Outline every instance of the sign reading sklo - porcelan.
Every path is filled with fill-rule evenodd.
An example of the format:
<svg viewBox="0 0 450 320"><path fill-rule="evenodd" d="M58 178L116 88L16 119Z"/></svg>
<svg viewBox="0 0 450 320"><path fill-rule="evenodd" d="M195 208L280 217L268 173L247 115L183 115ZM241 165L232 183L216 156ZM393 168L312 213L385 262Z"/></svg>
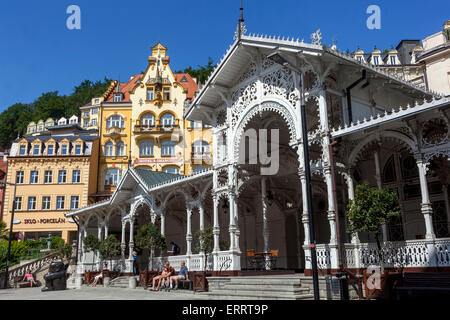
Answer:
<svg viewBox="0 0 450 320"><path fill-rule="evenodd" d="M40 219L24 219L24 224L35 224L39 223L44 224L57 224L66 223L66 219L64 218L44 218Z"/></svg>

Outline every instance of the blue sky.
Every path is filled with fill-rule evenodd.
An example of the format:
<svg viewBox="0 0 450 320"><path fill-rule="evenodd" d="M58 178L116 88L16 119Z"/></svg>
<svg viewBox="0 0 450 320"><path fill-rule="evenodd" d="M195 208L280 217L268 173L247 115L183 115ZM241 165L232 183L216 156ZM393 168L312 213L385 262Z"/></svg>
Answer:
<svg viewBox="0 0 450 320"><path fill-rule="evenodd" d="M232 42L239 14L240 0L174 0L170 1L138 0L132 1L102 0L46 0L30 1L9 1L0 8L0 111L17 102L30 103L42 93L56 90L63 94L70 94L74 86L85 80L102 80L105 76L115 79L120 75L122 80L145 69L151 46L160 41L168 47L172 70L206 63L210 56L217 62ZM449 19L450 2L439 0L420 1L416 0L346 0L342 1L328 0L319 1L299 0L244 0L246 26L249 32L304 38L309 43L311 33L320 28L326 43L335 40L339 49L354 51L359 44L363 50L370 51L374 45L381 49L396 46L401 39L422 39L440 30L444 22ZM71 3L81 7L81 30L68 30L66 26L66 9ZM373 3L381 8L381 30L369 30L366 26L366 8Z"/></svg>

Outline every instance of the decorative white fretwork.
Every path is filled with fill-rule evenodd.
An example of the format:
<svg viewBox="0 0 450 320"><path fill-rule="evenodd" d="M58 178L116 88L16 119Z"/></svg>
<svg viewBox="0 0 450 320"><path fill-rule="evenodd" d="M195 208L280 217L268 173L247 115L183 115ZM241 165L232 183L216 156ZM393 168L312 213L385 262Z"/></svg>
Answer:
<svg viewBox="0 0 450 320"><path fill-rule="evenodd" d="M232 127L234 127L240 115L247 106L257 99L257 86L256 81L244 88L240 88L232 93L232 116L231 123Z"/></svg>
<svg viewBox="0 0 450 320"><path fill-rule="evenodd" d="M289 101L292 106L295 106L297 102L300 98L294 84L292 72L286 68L280 68L280 69L263 77L263 96L276 95L281 96L285 98Z"/></svg>

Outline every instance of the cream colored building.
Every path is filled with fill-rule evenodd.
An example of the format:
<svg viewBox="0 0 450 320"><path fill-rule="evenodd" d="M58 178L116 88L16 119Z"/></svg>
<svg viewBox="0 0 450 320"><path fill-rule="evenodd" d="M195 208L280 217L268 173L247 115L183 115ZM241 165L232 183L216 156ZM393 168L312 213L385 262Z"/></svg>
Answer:
<svg viewBox="0 0 450 320"><path fill-rule="evenodd" d="M430 36L423 40L423 44L424 50L418 58L419 61L423 66L426 71L426 81L429 89L445 95L450 95L450 20L443 24L444 29Z"/></svg>
<svg viewBox="0 0 450 320"><path fill-rule="evenodd" d="M98 136L90 135L76 124L64 124L66 125L48 127L48 135L34 135L19 138L13 142L8 160L8 168L7 181L16 184L16 197L14 218L15 222L13 229L15 239L35 239L46 237L50 234L60 236L67 242L76 240L77 224L65 218L64 214L74 209L83 207L93 202L89 195L96 193L98 154ZM7 185L5 196L5 204L3 220L7 223L9 228L14 195L14 186ZM72 133L68 134L69 128Z"/></svg>

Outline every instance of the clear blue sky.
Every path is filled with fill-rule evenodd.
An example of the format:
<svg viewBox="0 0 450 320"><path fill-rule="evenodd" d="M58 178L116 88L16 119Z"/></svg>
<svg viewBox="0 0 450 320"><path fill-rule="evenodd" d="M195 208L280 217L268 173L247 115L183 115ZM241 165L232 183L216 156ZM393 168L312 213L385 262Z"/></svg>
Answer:
<svg viewBox="0 0 450 320"><path fill-rule="evenodd" d="M145 69L150 47L160 41L167 47L173 70L206 63L209 56L217 63L232 42L239 14L240 0L174 0L170 1L138 0L133 1L95 0L28 0L28 1L6 1L0 8L0 111L17 102L29 103L42 93L56 90L63 94L70 94L75 86L85 79L100 80L106 76L115 79L120 75L122 80ZM354 51L359 44L363 50L370 51L374 45L381 49L396 46L401 39L422 39L440 30L444 22L450 18L450 1L436 0L421 1L415 0L327 0L323 1L297 0L244 0L246 26L249 32L304 38L309 42L311 33L320 28L326 43L330 44L332 39L336 40L339 49ZM71 3L81 7L81 30L67 30L66 25L66 9ZM366 26L366 9L371 3L381 7L381 30L369 30Z"/></svg>

